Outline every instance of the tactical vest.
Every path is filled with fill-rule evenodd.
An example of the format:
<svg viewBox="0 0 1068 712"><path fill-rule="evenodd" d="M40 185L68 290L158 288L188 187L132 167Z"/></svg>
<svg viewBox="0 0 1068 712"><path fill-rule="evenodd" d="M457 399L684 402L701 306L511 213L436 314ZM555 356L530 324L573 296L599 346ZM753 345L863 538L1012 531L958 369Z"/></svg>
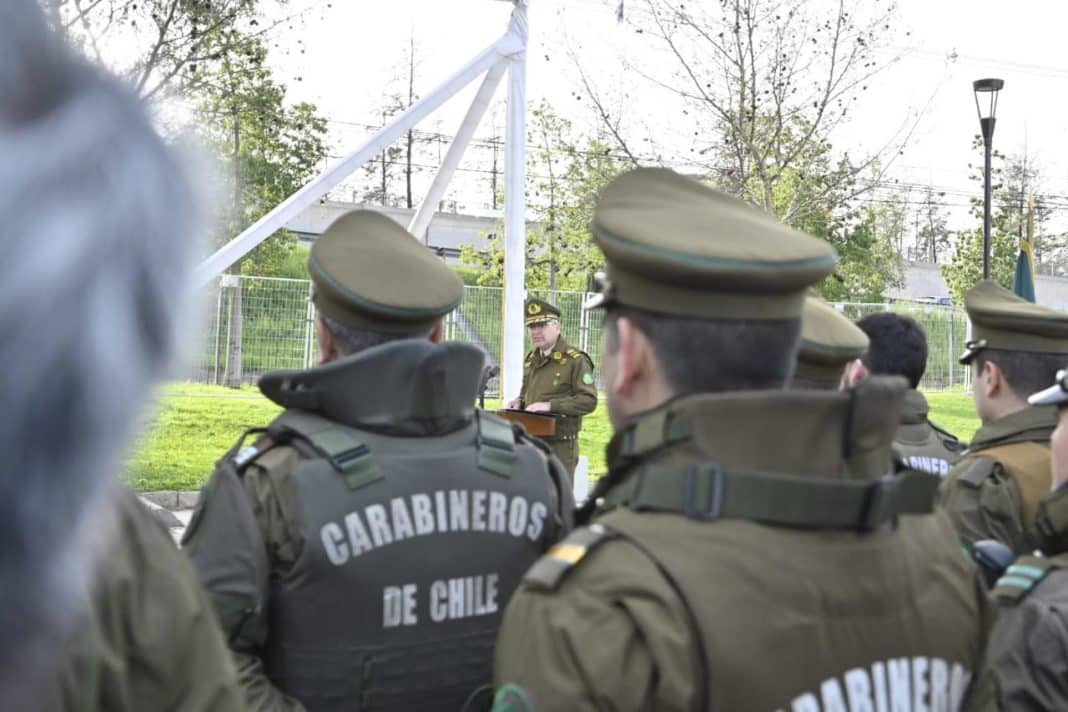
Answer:
<svg viewBox="0 0 1068 712"><path fill-rule="evenodd" d="M800 712L853 709L888 710L959 710L982 660L985 642L974 572L955 545L952 527L943 514L901 517L897 523L865 534L851 531L770 526L743 519L706 520L699 506L672 516L672 526L665 526L662 517L646 516L628 508L617 509L597 523L634 544L655 562L689 610L697 640L699 674L706 681L704 711L789 710Z"/></svg>
<svg viewBox="0 0 1068 712"><path fill-rule="evenodd" d="M617 433L608 451L615 466L597 500L603 514L590 528L578 530L558 547L569 554L573 541L601 528L605 537L622 537L655 563L692 619L695 677L705 683L698 709L719 712L742 710L817 712L828 710L959 710L970 689L971 678L981 669L985 644L985 604L973 566L961 552L947 514L934 510L940 477L918 472L878 476L890 469L890 445L900 393L891 381L870 379L847 394L760 393L686 399L644 415ZM786 453L797 452L797 461L782 453L745 452L759 441L751 432L756 423L793 423L803 411L813 414L799 432L784 433L779 441ZM561 558L551 553L526 575L529 580L552 581L550 566L560 568Z"/></svg>
<svg viewBox="0 0 1068 712"><path fill-rule="evenodd" d="M287 411L269 429L273 439L294 446L305 456L291 478L296 504L299 552L294 568L273 584L269 607L269 634L264 655L267 674L280 689L301 701L308 710L459 710L474 690L491 681L492 651L502 611L524 572L555 538L551 488L544 457L501 420L483 413L460 431L433 437L394 437L349 428L305 412Z"/></svg>
<svg viewBox="0 0 1068 712"><path fill-rule="evenodd" d="M929 422L901 424L894 441L894 449L903 461L912 469L942 476L947 475L953 464L959 460L960 453L947 447L948 434L942 433Z"/></svg>
<svg viewBox="0 0 1068 712"><path fill-rule="evenodd" d="M1020 496L1022 519L1021 523L1025 532L1030 532L1035 524L1035 516L1039 501L1049 492L1051 483L1050 464L1050 451L1047 445L1030 441L1021 441L975 451L976 455L993 459L1000 463L1013 480Z"/></svg>

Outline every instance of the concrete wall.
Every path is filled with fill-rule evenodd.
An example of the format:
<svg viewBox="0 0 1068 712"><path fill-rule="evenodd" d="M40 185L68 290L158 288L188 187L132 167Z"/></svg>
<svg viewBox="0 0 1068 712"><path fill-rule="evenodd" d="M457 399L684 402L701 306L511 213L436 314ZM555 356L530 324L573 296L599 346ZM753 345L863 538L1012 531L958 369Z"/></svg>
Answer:
<svg viewBox="0 0 1068 712"><path fill-rule="evenodd" d="M423 242L433 249L442 251L448 263L458 263L460 247L465 244L470 244L480 251L489 250L489 236L501 229L501 214L467 215L455 213L439 212L434 214L426 233L420 236ZM343 213L364 207L353 203L328 201L311 207L287 224L287 228L300 235L301 239L310 243ZM365 206L369 209L382 213L406 228L415 213L414 209L398 208L383 206Z"/></svg>
<svg viewBox="0 0 1068 712"><path fill-rule="evenodd" d="M950 292L940 272L940 266L929 263L914 263L907 266L905 277L905 285L899 289L892 290L888 296L897 299L916 300L931 297L949 296ZM1039 304L1061 309L1068 309L1068 278L1040 275L1036 279L1036 299Z"/></svg>

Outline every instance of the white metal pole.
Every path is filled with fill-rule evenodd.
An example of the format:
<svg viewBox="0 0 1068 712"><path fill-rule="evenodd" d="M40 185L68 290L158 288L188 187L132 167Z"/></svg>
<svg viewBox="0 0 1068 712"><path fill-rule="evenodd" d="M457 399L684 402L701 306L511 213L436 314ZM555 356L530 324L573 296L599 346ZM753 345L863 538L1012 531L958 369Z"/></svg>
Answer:
<svg viewBox="0 0 1068 712"><path fill-rule="evenodd" d="M505 225L503 319L503 338L500 374L502 398L506 401L519 395L522 378L524 339L523 304L525 292L525 166L526 126L526 48L529 35L527 12L527 0L515 0L509 34L519 37L525 50L512 56L509 77L507 107L505 185Z"/></svg>
<svg viewBox="0 0 1068 712"><path fill-rule="evenodd" d="M437 206L449 184L450 180L488 107L510 61L503 58L487 71L486 75L445 156L425 197L409 225L408 231L419 240L430 223Z"/></svg>
<svg viewBox="0 0 1068 712"><path fill-rule="evenodd" d="M516 55L525 49L526 35L517 34L514 16L513 22L507 33L477 56L429 94L415 103L372 137L366 144L326 170L200 264L194 273L195 285L201 286L220 274L228 267L253 249L264 240L285 225L369 160L376 156L401 137L406 131L435 110L465 86L499 62L502 58Z"/></svg>

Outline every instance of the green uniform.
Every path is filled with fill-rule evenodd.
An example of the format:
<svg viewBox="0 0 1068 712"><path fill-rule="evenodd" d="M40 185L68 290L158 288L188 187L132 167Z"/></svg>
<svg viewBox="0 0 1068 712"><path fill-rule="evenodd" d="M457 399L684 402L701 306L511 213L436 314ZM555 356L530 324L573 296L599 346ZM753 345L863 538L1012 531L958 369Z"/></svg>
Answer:
<svg viewBox="0 0 1068 712"><path fill-rule="evenodd" d="M549 402L551 412L560 416L557 421L556 436L545 439L565 467L569 475L573 475L579 457L578 440L583 416L592 412L597 406L597 392L593 375L593 362L587 354L570 346L561 335L548 354L542 354L537 348L527 354L524 363L524 374L520 398L520 408L536 402Z"/></svg>
<svg viewBox="0 0 1068 712"><path fill-rule="evenodd" d="M1038 542L1046 556L1022 556L1008 569L992 591L1000 606L1000 614L991 639L989 658L997 676L1002 710L1068 710L1068 552L1068 490L1062 487L1043 498L1038 509L1039 533Z"/></svg>
<svg viewBox="0 0 1068 712"><path fill-rule="evenodd" d="M906 393L902 411L900 424L894 439L895 450L903 462L912 469L942 476L947 475L951 467L959 460L964 447L957 438L928 419L929 407L925 396L917 390L911 389Z"/></svg>
<svg viewBox="0 0 1068 712"><path fill-rule="evenodd" d="M953 541L951 524L943 514L931 514L935 484L927 474L911 473L908 484L921 483L911 495L878 478L890 468L890 441L895 423L877 413L895 408L881 380L861 385L852 406L848 394L827 393L771 395L756 393L685 398L628 424L610 443L610 475L592 496L602 500L590 527L578 530L529 572L506 612L496 659L497 686L513 685L529 699L529 709L813 710L854 709L922 709L912 701L930 699L932 709L979 709L991 693L983 659L987 628L992 619L975 570ZM846 489L883 491L887 508L868 521L860 497L849 504ZM861 450L878 442L882 457ZM911 500L914 514L893 509ZM509 690L498 696L503 710Z"/></svg>
<svg viewBox="0 0 1068 712"><path fill-rule="evenodd" d="M1036 505L1051 487L1049 441L1057 422L1055 408L1031 406L984 425L976 434L962 458L951 470L942 487L941 502L949 512L963 540L968 546L981 539L995 539L1021 554L1035 548L1034 528ZM984 350L993 350L996 364L998 351L1068 357L1068 315L1053 309L1026 301L991 280L984 280L971 289L964 299L973 329L973 336L959 362L968 366Z"/></svg>
<svg viewBox="0 0 1068 712"><path fill-rule="evenodd" d="M1035 547L1031 532L1034 525L1036 507L1040 498L1049 491L1051 482L1049 444L1050 436L1057 423L1056 409L1050 406L1035 407L1031 406L980 428L959 462L953 467L943 483L941 501L951 517L962 539L969 545L983 539L996 539L1019 553L1031 550Z"/></svg>
<svg viewBox="0 0 1068 712"><path fill-rule="evenodd" d="M481 687L488 696L493 645L503 607L526 569L570 527L573 505L562 467L543 445L494 416L474 410L485 354L461 342L433 343L426 337L462 297L462 285L451 270L386 216L356 211L340 218L314 244L309 262L319 314L343 325L322 324L340 341L346 327L360 334L391 332L403 337L335 359L315 369L269 374L259 382L264 395L287 409L248 449L238 445L220 461L183 542L218 611L251 709L354 712L363 709L458 709Z"/></svg>
<svg viewBox="0 0 1068 712"><path fill-rule="evenodd" d="M495 659L498 710L780 710L784 711L978 709L992 692L983 659L990 613L977 571L955 542L946 515L932 512L939 479L924 473L892 474L892 442L905 385L901 379L873 378L848 391L783 391L793 344L783 343L769 366L747 362L744 352L721 371L721 393L666 392L656 408L624 396L656 390L664 380L653 337L652 354L636 339L626 353L642 362L642 371L626 366L623 342L611 365L636 383L628 395L609 389L617 429L607 449L609 472L592 494L579 529L532 567L507 608ZM752 334L751 349L777 342L770 334L798 329L807 288L830 274L837 258L827 244L782 225L766 213L664 169L638 169L617 178L602 192L591 229L607 260L602 295L592 305L698 320L728 336ZM697 364L716 359L716 353L690 353ZM770 390L742 390L759 377ZM745 331L749 320L766 322L757 333Z"/></svg>
<svg viewBox="0 0 1068 712"><path fill-rule="evenodd" d="M223 712L246 710L231 659L210 603L189 564L168 533L128 488L123 488L115 495L116 527L112 540L99 562L86 616L74 636L57 685L61 700L53 709L110 712L157 710Z"/></svg>

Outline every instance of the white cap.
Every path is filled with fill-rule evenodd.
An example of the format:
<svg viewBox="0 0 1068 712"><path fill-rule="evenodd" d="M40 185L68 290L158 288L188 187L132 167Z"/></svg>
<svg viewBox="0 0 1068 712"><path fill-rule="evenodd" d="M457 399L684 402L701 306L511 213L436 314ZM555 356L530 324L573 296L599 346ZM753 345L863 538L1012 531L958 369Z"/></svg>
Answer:
<svg viewBox="0 0 1068 712"><path fill-rule="evenodd" d="M1032 405L1058 405L1068 402L1068 369L1060 369L1056 375L1056 382L1050 387L1031 395L1028 399L1028 403Z"/></svg>

